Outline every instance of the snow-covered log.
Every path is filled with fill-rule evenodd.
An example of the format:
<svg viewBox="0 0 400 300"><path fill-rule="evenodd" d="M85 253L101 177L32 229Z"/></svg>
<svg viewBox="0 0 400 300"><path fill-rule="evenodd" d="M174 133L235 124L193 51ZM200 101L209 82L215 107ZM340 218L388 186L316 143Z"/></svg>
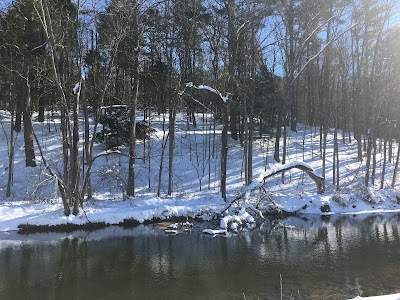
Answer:
<svg viewBox="0 0 400 300"><path fill-rule="evenodd" d="M231 95L230 93L226 93L224 97L221 92L209 86L205 85L201 85L197 86L195 85L191 82L190 82L186 84L187 89L188 88L194 88L192 89L207 91L217 96L221 102L221 103L225 105L228 103L230 95Z"/></svg>
<svg viewBox="0 0 400 300"><path fill-rule="evenodd" d="M288 170L295 168L299 169L307 173L312 180L316 183L317 191L318 194L321 194L325 191L323 190L325 178L315 173L315 172L311 166L303 162L296 161L287 164L281 165L271 170L267 170L267 171L259 175L258 179L247 187L246 190L239 195L226 206L223 211L224 211L231 207L233 203L237 201L242 199L247 200L252 192L257 189L261 188L265 180L271 177Z"/></svg>
<svg viewBox="0 0 400 300"><path fill-rule="evenodd" d="M324 188L323 190L325 178L319 175L314 172L313 168L307 164L303 162L302 162L294 161L296 162L289 163L281 166L271 171L270 170L260 175L257 181L261 183L265 180L271 177L288 170L295 168L299 169L304 172L316 183L317 191L318 194L323 194L324 192Z"/></svg>
<svg viewBox="0 0 400 300"><path fill-rule="evenodd" d="M214 235L219 234L226 234L226 230L222 229L205 229L201 232L204 234Z"/></svg>

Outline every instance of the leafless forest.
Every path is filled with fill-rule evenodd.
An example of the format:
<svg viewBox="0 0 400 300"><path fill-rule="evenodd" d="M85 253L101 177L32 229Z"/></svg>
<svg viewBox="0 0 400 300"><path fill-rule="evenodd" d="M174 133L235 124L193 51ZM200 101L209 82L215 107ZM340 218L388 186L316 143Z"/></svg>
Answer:
<svg viewBox="0 0 400 300"><path fill-rule="evenodd" d="M288 130L296 131L298 123L319 128L321 158L323 163L322 176L325 176L326 142L328 131L334 131L334 179L340 175L338 144L356 140L358 145L358 159L366 164L365 187L382 180L375 175L377 153L384 153L383 170L388 161L395 165L395 172L389 175L395 183L399 157L395 144L399 143L400 83L400 33L398 4L396 0L285 0L281 1L193 0L108 0L17 0L0 5L0 110L11 112L13 126L8 135L12 142L14 132L23 131L26 167L35 167L39 156L49 174L56 179L66 215L77 213L84 198L91 197L91 170L96 158L92 151L104 106L125 105L129 114L129 160L126 190L127 196L135 196L135 161L137 157L136 140L141 137L137 128L137 112L155 112L166 115L168 133L162 141L169 170L168 194L172 194L172 181L176 114L185 112L192 127L197 125L195 113L202 112L213 115L215 121L222 125L220 157L220 193L226 199L227 139L236 140L244 149L245 184L253 181L252 158L254 140L267 134L275 139L275 160L286 164L285 149ZM57 113L61 120L63 171L57 171L47 162L32 124L33 115L43 122ZM8 159L10 183L13 172L14 148L11 141ZM343 138L338 140L338 130Z"/></svg>

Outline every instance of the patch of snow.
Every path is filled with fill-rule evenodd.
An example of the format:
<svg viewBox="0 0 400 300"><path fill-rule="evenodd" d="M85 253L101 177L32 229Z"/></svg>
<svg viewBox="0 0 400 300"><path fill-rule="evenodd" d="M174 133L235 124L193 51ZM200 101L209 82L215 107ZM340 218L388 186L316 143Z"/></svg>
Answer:
<svg viewBox="0 0 400 300"><path fill-rule="evenodd" d="M356 297L349 300L359 300L363 299L372 300L400 300L400 293L398 294L385 295L379 296L364 297L358 296Z"/></svg>
<svg viewBox="0 0 400 300"><path fill-rule="evenodd" d="M212 235L222 234L226 234L227 233L226 230L221 229L217 230L219 229L204 229L202 232L202 233Z"/></svg>
<svg viewBox="0 0 400 300"><path fill-rule="evenodd" d="M168 225L168 228L171 229L178 229L178 223L175 223Z"/></svg>
<svg viewBox="0 0 400 300"><path fill-rule="evenodd" d="M77 94L77 92L78 92L80 87L80 83L78 83L80 82L76 83L73 89L73 94Z"/></svg>

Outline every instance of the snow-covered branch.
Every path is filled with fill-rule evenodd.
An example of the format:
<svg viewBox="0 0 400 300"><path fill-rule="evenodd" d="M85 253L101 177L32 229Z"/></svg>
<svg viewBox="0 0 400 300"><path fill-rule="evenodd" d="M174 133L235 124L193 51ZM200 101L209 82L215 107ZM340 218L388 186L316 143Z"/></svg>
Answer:
<svg viewBox="0 0 400 300"><path fill-rule="evenodd" d="M347 32L359 24L357 23L356 23L345 30L329 41L325 46L321 48L319 52L313 56L307 61L296 75L291 83L292 84L297 80L307 66L313 61L320 56L320 54L324 52L331 44L337 40Z"/></svg>
<svg viewBox="0 0 400 300"><path fill-rule="evenodd" d="M240 194L225 207L223 211L227 210L232 204L239 200L245 200L249 199L251 193L255 190L262 187L266 179L276 175L282 172L295 168L299 169L307 173L312 180L316 183L317 189L318 194L322 194L324 192L323 188L323 184L325 180L324 178L317 174L315 172L311 166L303 162L295 161L290 163L278 166L278 167L269 170L260 174L256 181L246 187L246 190Z"/></svg>
<svg viewBox="0 0 400 300"><path fill-rule="evenodd" d="M186 83L186 87L191 88L198 90L204 90L213 93L213 94L218 96L225 105L228 103L229 98L231 94L230 93L226 93L224 97L220 91L218 91L218 90L206 85L201 85L197 86L195 85L191 82L188 83ZM183 95L184 92L183 92L179 94L182 95Z"/></svg>

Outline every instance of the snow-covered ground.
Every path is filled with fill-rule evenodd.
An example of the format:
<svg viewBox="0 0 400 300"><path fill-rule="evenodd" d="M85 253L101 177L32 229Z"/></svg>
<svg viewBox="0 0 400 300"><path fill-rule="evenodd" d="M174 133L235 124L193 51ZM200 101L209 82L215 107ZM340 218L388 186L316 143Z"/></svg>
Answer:
<svg viewBox="0 0 400 300"><path fill-rule="evenodd" d="M93 199L84 202L84 209L76 216L64 216L61 202L54 179L47 174L36 147L37 168L25 168L23 133L16 133L14 174L10 197L5 197L8 175L8 155L10 139L10 114L0 110L0 231L14 231L22 224L39 225L82 224L90 222L101 222L116 224L131 219L140 222L157 218L162 219L181 216L209 218L222 213L219 230L237 230L237 225L228 223L253 221L248 212L257 218L256 210L263 213L283 211L310 214L354 214L400 211L400 199L399 182L394 189L390 188L393 173L396 148L393 142L393 160L387 164L384 188L380 189L380 184L383 154L378 154L375 186L364 188L365 163L357 162L357 142L352 138L350 143L347 132L345 140L339 133L340 187L338 192L333 184L333 135L329 132L327 144L326 187L324 194L318 195L315 183L301 170L295 168L285 172L284 184L280 173L264 181L264 177L282 168L282 164L273 160L274 138L267 135L257 138L254 144L253 173L254 183L247 188L244 184L243 149L238 141L229 140L227 187L228 203L242 194L243 198L226 210L227 205L220 196L219 175L221 125L213 128L214 119L209 115L197 114L197 127L187 123L186 114L178 114L173 172L173 196L167 196L168 172L168 142L163 163L164 167L159 181L160 162L162 157L162 147L168 132L168 115L163 127L163 115L151 114L150 125L158 130L147 140L138 142L136 168L136 197L127 199L124 192L126 182L128 160L126 156L128 149L120 149L120 153L110 153L96 159L93 171ZM319 133L317 129L299 125L297 133L289 132L287 158L288 167L299 164L311 169L318 175L322 175L322 162L319 147ZM35 130L40 140L46 158L54 170L62 171L60 120L56 116L54 120L50 119L43 123L34 122ZM385 296L354 299L400 299L400 294ZM95 144L94 154L105 153L105 145ZM243 210L234 218L234 211L238 206L247 209L247 213ZM320 208L329 206L329 212L322 212ZM156 197L159 184L162 196Z"/></svg>
<svg viewBox="0 0 400 300"><path fill-rule="evenodd" d="M394 294L390 295L375 296L371 297L361 297L359 296L355 298L351 299L352 300L359 300L363 299L374 300L399 300L400 298L400 294Z"/></svg>
<svg viewBox="0 0 400 300"><path fill-rule="evenodd" d="M162 156L162 145L167 137L168 117L163 127L163 115L151 114L150 125L158 130L146 142L138 141L138 158L136 164L136 197L127 200L124 192L127 176L127 149L120 149L120 153L110 153L96 159L93 171L93 199L84 202L84 210L77 216L64 216L54 179L47 174L36 148L37 168L25 168L23 133L16 133L14 174L10 197L5 197L8 174L8 152L10 140L10 113L0 111L0 231L17 230L20 224L42 225L79 224L90 222L103 222L115 225L129 218L141 222L157 218L163 219L176 216L183 216L208 218L225 210L227 204L221 199L219 188L220 137L221 128L218 124L214 131L212 115L197 114L197 127L187 123L186 114L178 114L173 173L173 196L167 196L168 170L168 149L165 150L161 182L158 175ZM384 188L379 190L382 165L382 154L377 154L376 186L366 188L362 185L366 165L357 161L357 143L353 138L350 143L347 132L345 140L339 133L340 189L337 193L333 182L333 135L329 134L327 144L326 188L324 194L319 195L315 184L302 170L294 169L285 172L285 179L283 184L281 173L262 182L264 177L283 167L273 159L274 139L267 135L257 138L254 144L253 175L255 181L249 188L244 185L243 149L238 141L229 140L227 187L228 203L240 195L244 196L225 213L229 216L237 205L247 209L251 213L258 210L263 212L276 211L322 214L321 207L329 207L329 213L345 213L349 214L373 212L400 211L398 183L394 189L390 188L393 173L394 155L398 149L393 149L392 162L387 164ZM298 164L313 169L317 175L322 175L322 163L319 147L319 133L317 129L299 125L297 133L289 132L287 156L287 166ZM34 126L46 157L53 169L61 173L62 168L60 122L57 116L42 123L35 122ZM95 144L95 154L106 152L103 144ZM161 197L156 196L160 184ZM260 195L260 187L265 191Z"/></svg>

